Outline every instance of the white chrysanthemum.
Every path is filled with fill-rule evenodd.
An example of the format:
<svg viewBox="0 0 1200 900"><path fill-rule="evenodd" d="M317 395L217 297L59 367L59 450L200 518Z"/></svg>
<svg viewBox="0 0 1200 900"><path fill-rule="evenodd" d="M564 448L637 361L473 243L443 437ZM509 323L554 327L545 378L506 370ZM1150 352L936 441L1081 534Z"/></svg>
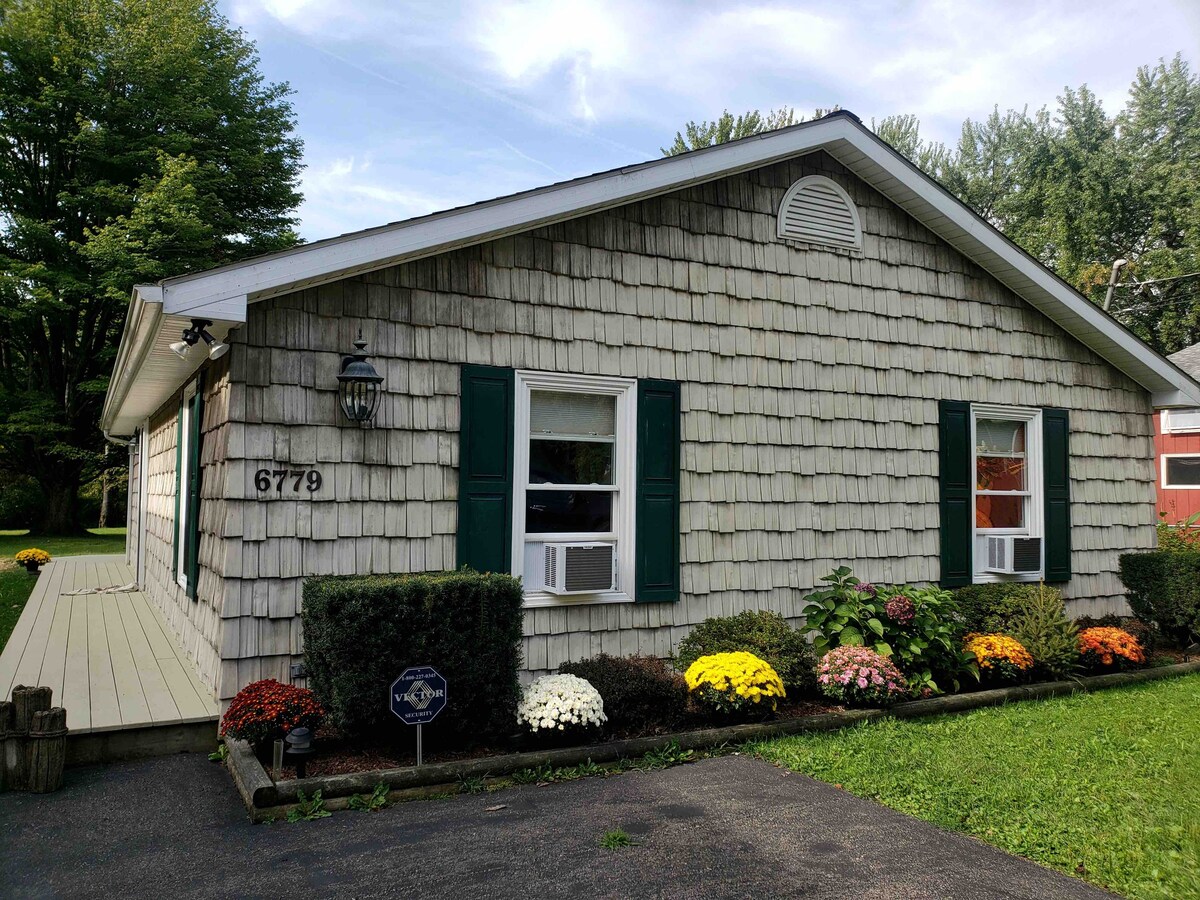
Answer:
<svg viewBox="0 0 1200 900"><path fill-rule="evenodd" d="M565 730L567 725L599 726L607 720L601 696L589 682L575 675L560 674L540 677L526 689L517 709L517 721L528 725L533 732L542 729Z"/></svg>

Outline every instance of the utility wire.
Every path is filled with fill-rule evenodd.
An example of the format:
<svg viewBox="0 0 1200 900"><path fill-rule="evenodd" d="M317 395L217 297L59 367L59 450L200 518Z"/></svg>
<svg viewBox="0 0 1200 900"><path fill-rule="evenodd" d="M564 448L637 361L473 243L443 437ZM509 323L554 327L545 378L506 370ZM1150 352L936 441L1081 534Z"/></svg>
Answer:
<svg viewBox="0 0 1200 900"><path fill-rule="evenodd" d="M1150 279L1143 281L1133 281L1114 284L1114 287L1139 287L1145 285L1162 283L1200 277L1200 272L1196 272L1183 275L1154 279Z"/></svg>

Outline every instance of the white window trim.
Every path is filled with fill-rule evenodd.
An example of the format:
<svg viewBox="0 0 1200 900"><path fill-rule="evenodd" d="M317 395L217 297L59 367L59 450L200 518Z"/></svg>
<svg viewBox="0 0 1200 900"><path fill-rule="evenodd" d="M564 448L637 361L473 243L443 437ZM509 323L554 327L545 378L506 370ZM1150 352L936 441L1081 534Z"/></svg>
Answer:
<svg viewBox="0 0 1200 900"><path fill-rule="evenodd" d="M186 556L184 550L188 538L187 533L190 473L188 468L189 452L188 442L191 431L192 403L190 402L196 393L197 384L194 380L184 388L180 406L179 420L177 426L177 436L180 446L177 451L179 459L179 507L178 520L175 524L176 543L175 550L175 562L177 573L177 584L186 591L188 587Z"/></svg>
<svg viewBox="0 0 1200 900"><path fill-rule="evenodd" d="M1041 409L987 404L972 404L970 437L972 494L971 501L972 543L972 583L1016 582L1036 582L1043 579L1045 570L1044 489L1042 438L1042 413ZM1027 502L1024 528L979 528L976 524L977 482L977 452L976 421L981 418L1027 422L1025 444ZM997 535L1041 537L1043 542L1041 565L1038 573L1011 575L979 571L975 559L979 537Z"/></svg>
<svg viewBox="0 0 1200 900"><path fill-rule="evenodd" d="M1161 484L1164 489L1177 490L1195 490L1200 489L1200 484L1196 485L1178 485L1168 483L1167 474L1167 460L1171 458L1200 458L1200 453L1163 453L1161 457L1160 470Z"/></svg>
<svg viewBox="0 0 1200 900"><path fill-rule="evenodd" d="M534 389L616 396L616 439L614 443L613 478L616 487L613 516L615 533L554 534L555 541L615 541L617 545L617 591L563 597L543 591L525 591L524 608L541 608L588 604L633 602L632 591L635 576L636 480L636 379L601 376L589 376L518 370L515 374L513 527L512 574L521 579L524 574L525 550L525 498L528 487L530 409L531 393Z"/></svg>
<svg viewBox="0 0 1200 900"><path fill-rule="evenodd" d="M1200 411L1196 409L1179 409L1173 411L1169 409L1163 409L1161 412L1161 433L1165 435L1172 434L1193 434L1200 433L1200 425L1192 427L1181 427L1172 425L1172 412L1179 413L1196 413Z"/></svg>

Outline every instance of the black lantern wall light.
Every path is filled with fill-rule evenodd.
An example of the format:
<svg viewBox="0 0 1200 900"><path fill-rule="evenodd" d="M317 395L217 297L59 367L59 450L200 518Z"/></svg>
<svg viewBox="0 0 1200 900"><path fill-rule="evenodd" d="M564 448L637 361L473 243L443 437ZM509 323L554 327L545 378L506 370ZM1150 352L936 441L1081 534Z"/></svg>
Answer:
<svg viewBox="0 0 1200 900"><path fill-rule="evenodd" d="M369 362L365 349L367 345L360 332L358 340L354 342L355 350L352 354L343 358L341 371L338 375L340 405L348 419L364 427L369 427L379 405L383 378Z"/></svg>

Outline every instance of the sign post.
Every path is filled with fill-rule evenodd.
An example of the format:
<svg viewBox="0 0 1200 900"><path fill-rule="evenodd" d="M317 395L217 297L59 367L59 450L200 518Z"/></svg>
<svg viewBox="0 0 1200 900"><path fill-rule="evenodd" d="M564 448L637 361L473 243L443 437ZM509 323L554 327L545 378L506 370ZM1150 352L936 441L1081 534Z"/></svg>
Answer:
<svg viewBox="0 0 1200 900"><path fill-rule="evenodd" d="M423 725L433 720L446 707L447 681L431 666L408 667L392 684L389 695L390 710L406 724L416 725L416 766L423 765Z"/></svg>

